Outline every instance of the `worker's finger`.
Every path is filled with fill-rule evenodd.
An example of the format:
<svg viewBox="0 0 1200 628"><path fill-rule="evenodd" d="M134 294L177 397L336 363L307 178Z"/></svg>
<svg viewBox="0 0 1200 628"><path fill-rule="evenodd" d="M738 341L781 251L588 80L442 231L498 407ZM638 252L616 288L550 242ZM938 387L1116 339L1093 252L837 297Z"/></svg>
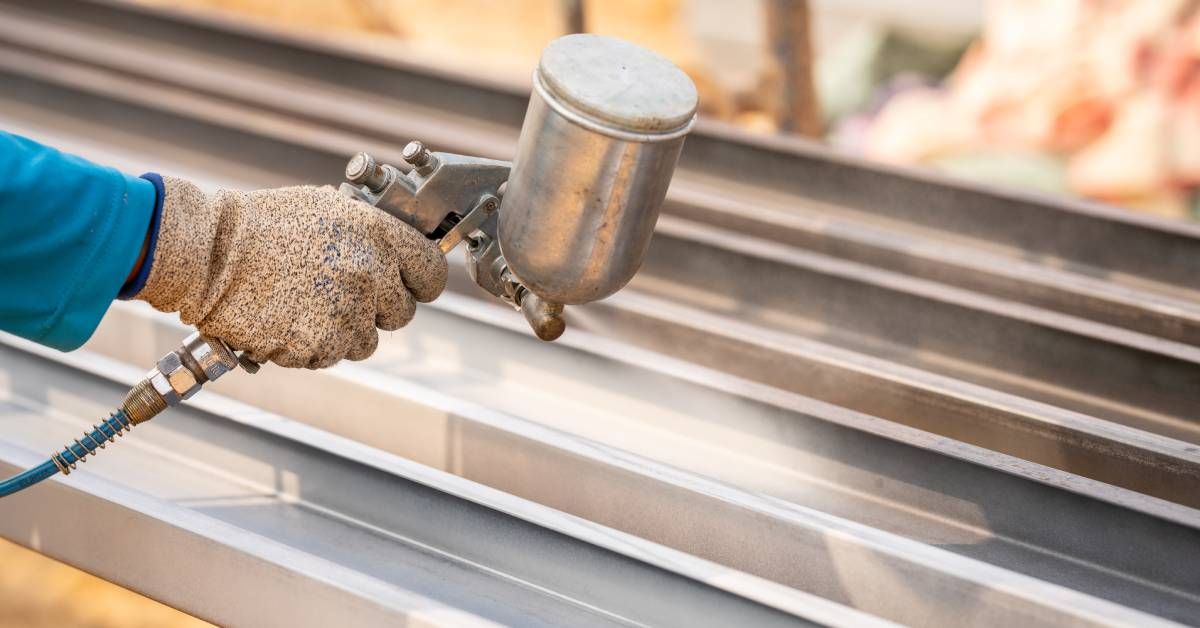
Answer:
<svg viewBox="0 0 1200 628"><path fill-rule="evenodd" d="M340 340L341 332L332 322L323 320L320 324L294 326L289 330L287 341L268 356L270 361L280 366L291 368L302 368L315 369L329 366L341 359L344 354L343 344Z"/></svg>
<svg viewBox="0 0 1200 628"><path fill-rule="evenodd" d="M445 288L448 272L447 262L434 242L428 239L411 226L375 208L371 208L377 212L376 227L383 241L384 246L388 247L397 263L404 283L415 299L420 302L430 302L437 298Z"/></svg>
<svg viewBox="0 0 1200 628"><path fill-rule="evenodd" d="M415 315L416 303L400 273L393 269L384 269L376 290L376 309L375 326L386 331L394 331L406 325Z"/></svg>
<svg viewBox="0 0 1200 628"><path fill-rule="evenodd" d="M332 353L326 353L313 356L304 364L304 368L311 370L317 370L327 368L336 364L342 357Z"/></svg>
<svg viewBox="0 0 1200 628"><path fill-rule="evenodd" d="M309 355L305 355L293 349L282 349L269 356L269 361L286 368L307 368L313 360L313 356Z"/></svg>
<svg viewBox="0 0 1200 628"><path fill-rule="evenodd" d="M367 319L358 323L355 327L346 331L346 336L344 341L346 349L345 354L346 359L360 361L370 357L375 351L378 345L378 332L375 326L375 320Z"/></svg>

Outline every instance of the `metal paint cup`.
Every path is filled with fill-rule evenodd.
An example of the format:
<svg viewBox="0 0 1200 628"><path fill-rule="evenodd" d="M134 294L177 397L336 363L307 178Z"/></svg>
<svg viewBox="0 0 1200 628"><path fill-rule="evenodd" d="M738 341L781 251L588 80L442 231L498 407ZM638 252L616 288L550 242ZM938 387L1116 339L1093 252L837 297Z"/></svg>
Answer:
<svg viewBox="0 0 1200 628"><path fill-rule="evenodd" d="M641 265L685 137L694 124L698 92L689 77L666 58L628 42L605 36L578 34L557 39L545 49L533 78L533 91L499 215L499 242L510 270L533 292L549 302L576 304L599 300L619 290L631 279Z"/></svg>

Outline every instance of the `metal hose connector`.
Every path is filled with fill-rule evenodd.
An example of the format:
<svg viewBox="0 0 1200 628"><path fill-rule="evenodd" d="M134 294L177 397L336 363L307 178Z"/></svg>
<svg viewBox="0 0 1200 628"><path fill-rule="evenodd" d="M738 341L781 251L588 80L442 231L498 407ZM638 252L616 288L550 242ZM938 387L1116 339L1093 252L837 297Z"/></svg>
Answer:
<svg viewBox="0 0 1200 628"><path fill-rule="evenodd" d="M161 412L167 407L167 403L155 389L149 379L143 379L128 391L122 403L122 408L132 425L137 425L152 418Z"/></svg>
<svg viewBox="0 0 1200 628"><path fill-rule="evenodd" d="M123 402L123 409L134 425L147 421L167 408L188 399L200 390L204 384L215 380L238 366L238 358L230 348L220 340L195 333L185 339L180 347L159 359L155 366L127 394Z"/></svg>

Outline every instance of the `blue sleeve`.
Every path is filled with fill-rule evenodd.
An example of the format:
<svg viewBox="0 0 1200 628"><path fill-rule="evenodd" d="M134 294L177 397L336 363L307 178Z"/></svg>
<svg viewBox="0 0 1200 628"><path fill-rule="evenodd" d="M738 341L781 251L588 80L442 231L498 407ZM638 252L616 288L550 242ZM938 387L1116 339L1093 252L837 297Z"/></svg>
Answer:
<svg viewBox="0 0 1200 628"><path fill-rule="evenodd" d="M138 256L161 198L154 182L145 178L136 178L0 130L0 329L61 350L75 349L89 338L114 298L118 295Z"/></svg>

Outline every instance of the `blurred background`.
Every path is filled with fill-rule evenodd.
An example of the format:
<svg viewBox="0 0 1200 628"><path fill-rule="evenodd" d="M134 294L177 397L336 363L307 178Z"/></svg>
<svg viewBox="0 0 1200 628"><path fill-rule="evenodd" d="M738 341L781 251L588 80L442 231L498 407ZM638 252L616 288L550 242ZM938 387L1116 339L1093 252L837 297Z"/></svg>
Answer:
<svg viewBox="0 0 1200 628"><path fill-rule="evenodd" d="M729 2L714 0L439 0L137 0L149 4L238 15L248 23L296 30L307 37L351 39L385 53L454 67L502 81L525 81L545 43L565 32L584 31L620 36L663 52L690 73L700 89L703 116L762 134L795 133L871 160L925 168L996 185L1085 198L1181 220L1200 216L1200 1L1186 0L769 0ZM19 547L0 541L0 626L189 626L203 623ZM47 585L31 592L32 574L43 574ZM73 609L67 599L95 601Z"/></svg>
<svg viewBox="0 0 1200 628"><path fill-rule="evenodd" d="M688 71L699 85L704 115L763 133L790 132L817 138L847 152L886 162L927 167L984 182L1088 198L1173 218L1200 217L1200 14L1193 0L766 0L731 3L714 0L445 0L435 3L412 0L142 0L147 3L237 13L249 20L304 30L315 36L351 37L394 53L459 66L504 80L523 80L545 43L567 31L581 30L623 37L663 52Z"/></svg>
<svg viewBox="0 0 1200 628"><path fill-rule="evenodd" d="M71 627L76 628L201 628L210 624L15 544L0 538L0 613L0 626L7 628Z"/></svg>

